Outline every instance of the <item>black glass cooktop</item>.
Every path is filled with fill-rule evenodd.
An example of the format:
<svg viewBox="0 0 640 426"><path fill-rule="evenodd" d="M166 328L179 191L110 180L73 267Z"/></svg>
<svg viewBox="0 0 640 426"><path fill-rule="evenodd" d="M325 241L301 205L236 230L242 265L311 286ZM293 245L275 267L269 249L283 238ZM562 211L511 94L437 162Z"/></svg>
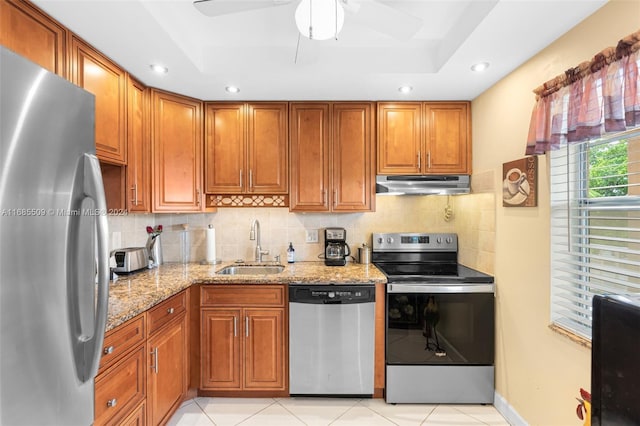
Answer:
<svg viewBox="0 0 640 426"><path fill-rule="evenodd" d="M493 283L495 279L491 276L457 263L441 263L437 262L429 263L373 263L387 276L388 282L441 283Z"/></svg>

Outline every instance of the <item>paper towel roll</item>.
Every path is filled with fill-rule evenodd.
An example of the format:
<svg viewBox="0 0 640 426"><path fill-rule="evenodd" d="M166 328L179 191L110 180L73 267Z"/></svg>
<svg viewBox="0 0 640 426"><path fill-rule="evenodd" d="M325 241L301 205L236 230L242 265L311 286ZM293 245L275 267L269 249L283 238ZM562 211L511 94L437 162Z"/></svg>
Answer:
<svg viewBox="0 0 640 426"><path fill-rule="evenodd" d="M215 229L212 225L208 225L210 226L206 229L206 263L215 263L216 259L216 252Z"/></svg>

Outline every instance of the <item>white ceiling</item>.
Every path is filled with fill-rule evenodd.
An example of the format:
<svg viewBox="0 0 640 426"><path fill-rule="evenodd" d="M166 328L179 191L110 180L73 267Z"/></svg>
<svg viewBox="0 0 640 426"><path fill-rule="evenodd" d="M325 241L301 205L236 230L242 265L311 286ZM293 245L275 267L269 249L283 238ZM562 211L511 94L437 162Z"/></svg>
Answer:
<svg viewBox="0 0 640 426"><path fill-rule="evenodd" d="M196 9L191 0L32 0L37 5L116 62L147 85L205 100L472 100L499 80L602 6L605 0L380 0L386 5L420 18L424 24L410 40L399 40L370 28L348 12L338 40L311 41L299 35L293 16L298 0L279 6L214 17L205 16ZM487 72L475 73L470 70L471 65L484 60L491 64ZM155 75L149 67L153 62L169 67L169 74ZM231 95L224 90L227 85L237 85L241 91ZM402 94L397 90L400 85L413 86L411 94Z"/></svg>

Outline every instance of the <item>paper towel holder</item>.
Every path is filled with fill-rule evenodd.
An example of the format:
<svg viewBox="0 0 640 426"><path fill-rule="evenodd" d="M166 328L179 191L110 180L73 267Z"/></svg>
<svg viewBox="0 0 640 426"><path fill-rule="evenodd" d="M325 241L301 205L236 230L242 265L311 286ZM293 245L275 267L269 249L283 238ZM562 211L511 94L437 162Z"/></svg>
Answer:
<svg viewBox="0 0 640 426"><path fill-rule="evenodd" d="M221 264L222 260L217 258L217 256L214 256L214 259L211 260L207 259L209 257L208 248L207 250L207 255L205 259L200 262L201 265L212 265ZM212 224L209 224L207 228L211 230L215 231ZM213 235L214 241L213 239L214 243L213 244L215 245L215 232ZM215 254L215 246L213 251Z"/></svg>

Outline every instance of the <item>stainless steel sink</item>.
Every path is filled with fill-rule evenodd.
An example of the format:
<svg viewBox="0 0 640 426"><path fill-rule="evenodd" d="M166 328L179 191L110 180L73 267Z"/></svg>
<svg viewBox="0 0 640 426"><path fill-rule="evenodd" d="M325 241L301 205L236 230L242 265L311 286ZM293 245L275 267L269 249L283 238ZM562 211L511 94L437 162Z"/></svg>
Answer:
<svg viewBox="0 0 640 426"><path fill-rule="evenodd" d="M285 269L283 265L238 265L236 266L228 266L224 268L217 272L217 274L228 275L261 275L276 274L281 272Z"/></svg>

